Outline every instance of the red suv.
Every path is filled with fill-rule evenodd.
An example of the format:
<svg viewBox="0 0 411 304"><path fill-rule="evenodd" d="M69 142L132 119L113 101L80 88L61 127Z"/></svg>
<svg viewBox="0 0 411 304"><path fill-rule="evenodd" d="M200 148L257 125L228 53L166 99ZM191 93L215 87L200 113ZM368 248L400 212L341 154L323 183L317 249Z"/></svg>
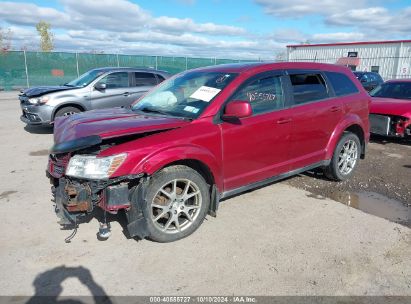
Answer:
<svg viewBox="0 0 411 304"><path fill-rule="evenodd" d="M331 179L342 181L352 176L360 157L364 157L366 145L369 139L369 124L368 119L370 98L350 70L342 66L310 63L251 63L214 66L187 71L166 80L137 101L130 109L119 108L91 111L55 120L54 142L49 159L48 174L53 185L57 213L62 225L77 224L97 206L109 213L126 212L130 236L165 242L174 241L187 236L198 228L207 214L215 216L220 200L259 186L320 166Z"/></svg>

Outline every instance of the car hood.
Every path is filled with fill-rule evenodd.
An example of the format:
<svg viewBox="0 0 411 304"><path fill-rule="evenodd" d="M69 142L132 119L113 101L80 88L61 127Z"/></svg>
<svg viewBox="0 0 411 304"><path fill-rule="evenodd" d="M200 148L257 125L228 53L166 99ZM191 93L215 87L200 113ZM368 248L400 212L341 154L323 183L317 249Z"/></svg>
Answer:
<svg viewBox="0 0 411 304"><path fill-rule="evenodd" d="M119 108L106 109L90 111L62 118L56 118L54 125L54 138L55 146L62 143L81 139L90 138L93 143L96 137L102 139L119 137L136 134L178 128L190 123L190 121L171 117L144 115L139 114L129 109Z"/></svg>
<svg viewBox="0 0 411 304"><path fill-rule="evenodd" d="M370 107L370 113L379 114L393 115L398 116L411 116L411 100L400 99L386 98L372 97L372 101Z"/></svg>
<svg viewBox="0 0 411 304"><path fill-rule="evenodd" d="M67 90L76 89L75 87L63 86L41 86L39 87L34 87L21 91L22 95L24 95L28 97L35 97L43 95L49 93Z"/></svg>

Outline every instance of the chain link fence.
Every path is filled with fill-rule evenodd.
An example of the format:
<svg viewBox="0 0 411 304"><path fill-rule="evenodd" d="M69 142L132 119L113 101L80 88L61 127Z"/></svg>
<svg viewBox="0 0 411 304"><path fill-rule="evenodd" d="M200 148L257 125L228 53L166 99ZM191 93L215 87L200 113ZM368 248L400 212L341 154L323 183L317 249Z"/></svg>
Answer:
<svg viewBox="0 0 411 304"><path fill-rule="evenodd" d="M64 52L39 52L17 51L10 51L8 52L0 53L0 90L17 90L31 86L50 85L60 85L70 81L89 70L94 68L105 67L137 67L158 69L167 71L173 74L186 70L194 68L219 64L245 62L251 60L244 60L205 58L177 57L133 55L111 54L70 53Z"/></svg>

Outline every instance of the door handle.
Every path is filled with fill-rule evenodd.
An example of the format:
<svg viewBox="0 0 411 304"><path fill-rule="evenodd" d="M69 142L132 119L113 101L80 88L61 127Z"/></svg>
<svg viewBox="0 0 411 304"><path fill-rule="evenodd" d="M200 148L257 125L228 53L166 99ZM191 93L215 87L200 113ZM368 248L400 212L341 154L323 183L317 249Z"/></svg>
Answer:
<svg viewBox="0 0 411 304"><path fill-rule="evenodd" d="M333 106L333 108L332 106L330 110L332 111L330 112L337 112L341 110L341 107L337 106Z"/></svg>
<svg viewBox="0 0 411 304"><path fill-rule="evenodd" d="M122 96L126 96L126 97L132 94L130 92L126 92L122 94L124 95Z"/></svg>
<svg viewBox="0 0 411 304"><path fill-rule="evenodd" d="M289 123L293 120L290 118L279 118L281 119L277 120L277 124L284 124Z"/></svg>

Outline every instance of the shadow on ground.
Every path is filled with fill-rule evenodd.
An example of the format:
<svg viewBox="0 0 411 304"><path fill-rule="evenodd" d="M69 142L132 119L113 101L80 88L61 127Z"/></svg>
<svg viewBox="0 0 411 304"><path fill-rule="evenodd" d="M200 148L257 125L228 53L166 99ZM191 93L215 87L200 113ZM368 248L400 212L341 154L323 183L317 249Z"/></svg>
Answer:
<svg viewBox="0 0 411 304"><path fill-rule="evenodd" d="M53 134L53 127L51 126L33 126L27 125L24 127L25 131L26 131L32 134Z"/></svg>
<svg viewBox="0 0 411 304"><path fill-rule="evenodd" d="M411 144L411 139L408 138L404 139L405 138L388 137L377 135L372 134L370 138L370 142L385 145L391 143L395 144L406 145L410 146Z"/></svg>
<svg viewBox="0 0 411 304"><path fill-rule="evenodd" d="M67 267L63 265L39 274L35 279L33 283L35 290L34 296L29 299L25 304L41 304L48 303L71 304L82 304L90 301L84 295L83 297L77 296L69 297L71 296L60 296L63 290L62 283L69 278L77 278L90 292L95 303L113 304L102 287L94 281L92 274L88 269L81 266L77 267Z"/></svg>

